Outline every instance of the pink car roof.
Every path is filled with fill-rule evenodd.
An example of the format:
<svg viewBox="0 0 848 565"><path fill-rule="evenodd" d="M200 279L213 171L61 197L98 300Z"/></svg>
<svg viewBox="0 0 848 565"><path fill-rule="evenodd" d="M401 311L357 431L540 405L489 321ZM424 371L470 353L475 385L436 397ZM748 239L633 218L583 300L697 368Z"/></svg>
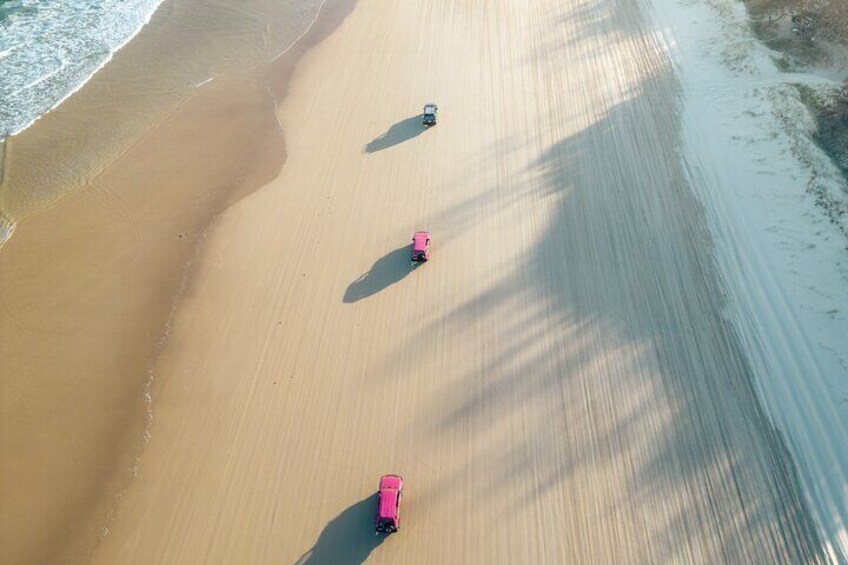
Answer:
<svg viewBox="0 0 848 565"><path fill-rule="evenodd" d="M379 490L389 489L400 490L403 484L403 480L400 476L389 474L381 477L379 485Z"/></svg>
<svg viewBox="0 0 848 565"><path fill-rule="evenodd" d="M430 232L416 232L413 237L413 249L417 251L423 251L426 245L427 240L430 239Z"/></svg>
<svg viewBox="0 0 848 565"><path fill-rule="evenodd" d="M399 494L403 484L403 479L396 475L384 475L380 480L379 488L380 492L380 499L378 509L378 518L387 518L394 519L397 515L397 511Z"/></svg>
<svg viewBox="0 0 848 565"><path fill-rule="evenodd" d="M388 489L384 490L381 490L378 512L378 518L388 518L393 519L397 516L398 496L399 491L392 489Z"/></svg>

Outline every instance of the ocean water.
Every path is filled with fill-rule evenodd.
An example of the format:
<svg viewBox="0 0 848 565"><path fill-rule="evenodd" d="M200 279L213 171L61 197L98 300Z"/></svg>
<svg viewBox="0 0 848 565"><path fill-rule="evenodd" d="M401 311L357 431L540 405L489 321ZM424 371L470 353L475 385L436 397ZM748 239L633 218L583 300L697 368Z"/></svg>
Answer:
<svg viewBox="0 0 848 565"><path fill-rule="evenodd" d="M79 88L146 24L162 0L0 0L0 138L20 132Z"/></svg>

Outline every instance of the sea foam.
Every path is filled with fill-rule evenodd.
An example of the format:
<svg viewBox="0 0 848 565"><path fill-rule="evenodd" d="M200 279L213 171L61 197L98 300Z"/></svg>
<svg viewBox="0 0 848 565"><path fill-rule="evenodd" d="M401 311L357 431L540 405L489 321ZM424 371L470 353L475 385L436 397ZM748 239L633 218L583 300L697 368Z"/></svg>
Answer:
<svg viewBox="0 0 848 565"><path fill-rule="evenodd" d="M0 0L0 138L20 132L77 90L147 23L163 0L10 0Z"/></svg>

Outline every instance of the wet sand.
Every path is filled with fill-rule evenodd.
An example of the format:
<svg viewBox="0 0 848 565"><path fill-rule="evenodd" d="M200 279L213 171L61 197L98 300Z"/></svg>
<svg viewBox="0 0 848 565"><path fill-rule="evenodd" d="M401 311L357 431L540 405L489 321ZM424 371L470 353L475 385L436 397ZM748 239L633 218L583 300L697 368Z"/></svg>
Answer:
<svg viewBox="0 0 848 565"><path fill-rule="evenodd" d="M746 358L726 320L702 211L687 188L678 160L679 125L673 111L677 86L663 50L633 3L544 1L496 5L425 0L363 0L332 34L308 52L295 70L287 97L275 112L286 135L286 164L276 173L283 149L257 124L226 111L246 148L232 157L256 187L211 207L221 212L208 230L183 224L196 199L157 211L146 208L145 164L174 162L152 185L192 172L203 187L224 173L180 167L189 145L159 132L127 156L101 206L123 199L126 214L164 218L147 255L128 232L107 246L127 253L93 281L123 289L103 310L84 310L78 293L101 296L82 275L98 271L85 262L103 241L80 220L67 246L35 246L51 212L70 222L71 198L23 223L0 257L22 277L54 265L51 281L62 280L62 261L81 267L54 300L54 288L3 290L4 331L30 306L19 348L0 352L32 381L77 362L87 343L91 359L135 369L138 384L150 377L150 438L93 561L99 563L474 563L814 562L821 546L801 499L791 461L757 403ZM371 532L375 482L386 471L406 478L402 531L387 539ZM101 354L116 343L102 320L151 316L147 353L119 360ZM95 454L107 474L144 417L144 400L118 394L109 453ZM181 234L206 234L195 252L163 254L191 270L155 297L165 242L180 250ZM416 269L407 260L410 233L423 227L434 234L433 259ZM31 367L23 352L36 339L71 350ZM440 125L425 131L416 115L430 99L441 105ZM67 527L71 506L52 531L76 541ZM30 430L20 410L3 430ZM154 321L174 307L165 340ZM233 84L220 87L218 103L230 101ZM62 432L44 427L44 446ZM45 503L30 510L33 517L49 514ZM4 510L3 536L10 536L9 511ZM186 114L185 128L205 120ZM270 157L252 160L261 146Z"/></svg>
<svg viewBox="0 0 848 565"><path fill-rule="evenodd" d="M74 563L86 561L114 519L124 489L131 483L152 415L149 398L155 360L167 339L171 317L187 282L193 258L211 220L228 206L275 177L285 159L285 142L274 112L277 98L282 96L292 65L309 41L278 58L272 70L268 63L303 33L317 13L319 2L305 3L287 11L272 2L257 1L242 5L239 11L191 0L166 3L143 32L81 91L18 137L9 139L0 205L18 225L0 253L0 322L2 373L0 457L0 542L5 563ZM338 13L340 3L328 2L327 12Z"/></svg>

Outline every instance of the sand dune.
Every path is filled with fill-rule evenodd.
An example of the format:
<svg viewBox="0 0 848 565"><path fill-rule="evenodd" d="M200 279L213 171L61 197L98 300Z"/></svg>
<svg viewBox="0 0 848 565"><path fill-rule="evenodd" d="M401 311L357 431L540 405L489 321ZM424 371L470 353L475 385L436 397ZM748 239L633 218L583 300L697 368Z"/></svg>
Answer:
<svg viewBox="0 0 848 565"><path fill-rule="evenodd" d="M757 406L745 357L723 317L704 220L678 169L674 76L635 5L600 1L511 3L363 0L335 33L304 57L279 116L287 137L288 162L278 178L225 212L210 232L164 351L155 369L152 437L114 527L97 556L101 563L360 563L547 563L812 561L819 547L783 448ZM404 474L408 487L402 532L383 540L369 532L374 487L384 471ZM413 269L406 259L408 237L419 227L433 230L433 261ZM425 132L414 116L429 99L441 106L441 124Z"/></svg>

